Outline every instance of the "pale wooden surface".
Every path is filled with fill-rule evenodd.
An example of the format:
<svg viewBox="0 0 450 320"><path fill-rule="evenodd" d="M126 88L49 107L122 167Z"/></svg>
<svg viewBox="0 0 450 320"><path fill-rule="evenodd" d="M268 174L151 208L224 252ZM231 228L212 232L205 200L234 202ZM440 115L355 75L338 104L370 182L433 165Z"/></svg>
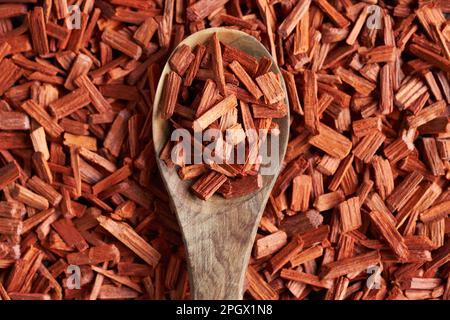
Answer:
<svg viewBox="0 0 450 320"><path fill-rule="evenodd" d="M216 195L207 201L203 201L192 195L189 191L190 182L180 181L175 169L168 169L158 157L157 163L171 200L171 204L177 216L182 232L187 251L188 268L190 277L190 286L193 299L242 299L245 275L248 262L259 222L279 170L279 166L275 169L276 175L263 177L263 188L256 193L232 200L226 200ZM238 48L258 58L264 56L271 57L265 48L254 38L242 32L223 28L210 28L193 34L180 43L193 47L199 43L203 43L216 31L221 41ZM168 122L161 119L159 105L163 84L160 80L157 90L153 110L153 137L157 156L168 138L169 133ZM277 119L280 129L280 147L279 151L280 165L285 153L289 132L289 115L282 119ZM159 79L164 79L170 69L167 63ZM275 62L271 71L280 74ZM287 98L285 102L288 105Z"/></svg>

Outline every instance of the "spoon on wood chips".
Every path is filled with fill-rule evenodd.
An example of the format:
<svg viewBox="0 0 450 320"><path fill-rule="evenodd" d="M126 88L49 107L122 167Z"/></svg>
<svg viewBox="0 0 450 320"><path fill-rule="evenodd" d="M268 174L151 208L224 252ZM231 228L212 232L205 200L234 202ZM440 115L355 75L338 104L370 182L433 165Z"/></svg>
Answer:
<svg viewBox="0 0 450 320"><path fill-rule="evenodd" d="M192 182L181 180L175 168L169 168L159 156L170 138L173 127L170 121L162 119L162 99L166 76L171 70L169 63L165 65L158 84L153 107L153 135L158 167L170 198L172 207L177 216L187 251L188 268L190 276L190 290L193 299L243 299L245 276L252 247L259 222L279 172L287 146L289 131L289 108L285 85L278 66L263 45L253 37L243 32L225 28L209 28L193 34L181 42L178 46L187 45L193 49L199 44L207 44L215 33L221 43L238 49L258 59L265 57L272 60L271 71L278 76L284 95L282 100L287 110L285 116L272 119L279 131L277 149L271 151L276 161L271 163L272 169L270 174L261 174L262 185L258 190L240 197L225 198L219 195L214 195L205 201L194 195L191 190ZM229 94L226 91L222 98L226 99ZM275 138L268 136L267 140Z"/></svg>

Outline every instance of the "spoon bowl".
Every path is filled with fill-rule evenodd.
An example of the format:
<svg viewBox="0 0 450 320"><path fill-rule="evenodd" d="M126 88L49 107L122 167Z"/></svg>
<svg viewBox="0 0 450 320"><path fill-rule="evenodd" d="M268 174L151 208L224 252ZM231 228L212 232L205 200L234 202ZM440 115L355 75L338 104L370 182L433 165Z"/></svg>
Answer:
<svg viewBox="0 0 450 320"><path fill-rule="evenodd" d="M170 71L170 65L166 63L160 78L154 100L152 125L154 146L157 158L157 163L165 186L168 192L172 208L176 214L180 227L185 245L190 281L190 290L192 299L214 299L227 300L242 299L246 270L257 229L261 216L279 172L281 163L286 150L289 134L289 113L284 118L274 119L280 129L278 150L273 150L279 160L272 167L272 174L263 176L263 185L258 191L239 198L227 199L215 195L206 201L201 200L193 195L189 190L191 182L181 180L175 169L167 167L164 162L159 159L159 154L166 143L170 138L170 122L161 118L160 103L166 74ZM194 49L196 45L207 42L213 34L217 33L220 42L233 46L257 58L268 57L272 59L272 72L278 74L286 97L284 102L289 110L286 88L278 66L264 46L253 37L241 31L224 28L209 28L193 34L182 41L179 45L185 44Z"/></svg>

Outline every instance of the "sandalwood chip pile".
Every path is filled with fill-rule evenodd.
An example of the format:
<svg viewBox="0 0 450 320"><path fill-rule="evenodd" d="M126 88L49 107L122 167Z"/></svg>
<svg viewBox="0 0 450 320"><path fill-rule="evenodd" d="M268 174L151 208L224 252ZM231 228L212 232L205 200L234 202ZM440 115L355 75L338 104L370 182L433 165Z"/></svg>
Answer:
<svg viewBox="0 0 450 320"><path fill-rule="evenodd" d="M359 1L347 0L17 0L0 1L0 299L185 299L190 297L185 255L180 231L158 173L151 132L152 107L162 67L183 38L205 28L222 26L242 30L263 43L279 66L286 85L291 115L290 139L283 167L261 220L246 276L245 299L450 299L450 84L450 23L445 15L450 13L450 1L438 0ZM233 123L245 128L245 122L276 130L268 121L281 111L266 109L279 98L277 92L268 95L266 84L273 79L267 59L252 63L230 47L211 41L195 48L179 47L171 64L172 72L166 79L180 94L165 96L165 116L182 128L208 128ZM212 163L204 167L180 166L180 176L196 175L205 181L222 182L221 191L233 194L232 179ZM234 111L211 120L201 116L220 102L224 107L235 98ZM255 166L248 169L249 185L258 185ZM255 85L250 87L241 67ZM205 185L200 184L199 194L205 196ZM241 110L243 105L249 106L246 115ZM215 60L220 49L222 62ZM263 75L263 85L255 80ZM204 96L203 108L197 107Z"/></svg>
<svg viewBox="0 0 450 320"><path fill-rule="evenodd" d="M262 187L262 180L258 172L259 164L258 159L260 146L269 135L278 131L278 124L271 119L285 117L288 111L285 102L286 95L276 74L271 71L272 61L268 58L258 59L233 46L221 43L215 32L206 43L197 45L194 49L194 54L188 45L183 44L176 48L169 60L171 71L166 75L161 100L161 118L170 120L174 130L186 129L190 136L176 141L169 140L159 156L170 167L179 166L178 173L182 180L196 180L191 187L192 194L203 200L207 200L217 192L225 198L239 197L254 192ZM200 155L200 163L195 163L194 159Z"/></svg>

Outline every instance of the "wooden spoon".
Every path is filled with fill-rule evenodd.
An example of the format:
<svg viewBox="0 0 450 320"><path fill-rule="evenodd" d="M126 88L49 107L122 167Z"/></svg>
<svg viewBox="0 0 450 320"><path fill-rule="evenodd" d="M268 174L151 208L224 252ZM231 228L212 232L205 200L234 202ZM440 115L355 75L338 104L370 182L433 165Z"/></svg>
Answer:
<svg viewBox="0 0 450 320"><path fill-rule="evenodd" d="M190 280L191 297L195 299L242 299L245 275L253 243L261 216L279 172L280 166L286 150L289 133L289 114L285 117L277 120L280 130L278 155L279 159L273 175L263 177L263 187L255 193L236 199L224 199L219 196L214 196L207 201L203 201L191 194L188 188L191 183L180 180L175 169L168 169L164 162L159 159L158 155L169 138L169 123L161 118L159 106L165 78L170 69L167 62L162 72L155 97L153 108L153 136L158 166L171 201L171 205L177 216L187 251L187 257ZM220 41L235 47L258 58L265 56L271 58L270 54L259 41L243 32L224 28L209 28L193 34L180 43L188 45L193 48L198 44L207 42L215 31ZM277 74L281 74L277 64L273 61L272 71ZM283 88L286 93L284 81L280 75ZM284 103L288 106L287 98Z"/></svg>

